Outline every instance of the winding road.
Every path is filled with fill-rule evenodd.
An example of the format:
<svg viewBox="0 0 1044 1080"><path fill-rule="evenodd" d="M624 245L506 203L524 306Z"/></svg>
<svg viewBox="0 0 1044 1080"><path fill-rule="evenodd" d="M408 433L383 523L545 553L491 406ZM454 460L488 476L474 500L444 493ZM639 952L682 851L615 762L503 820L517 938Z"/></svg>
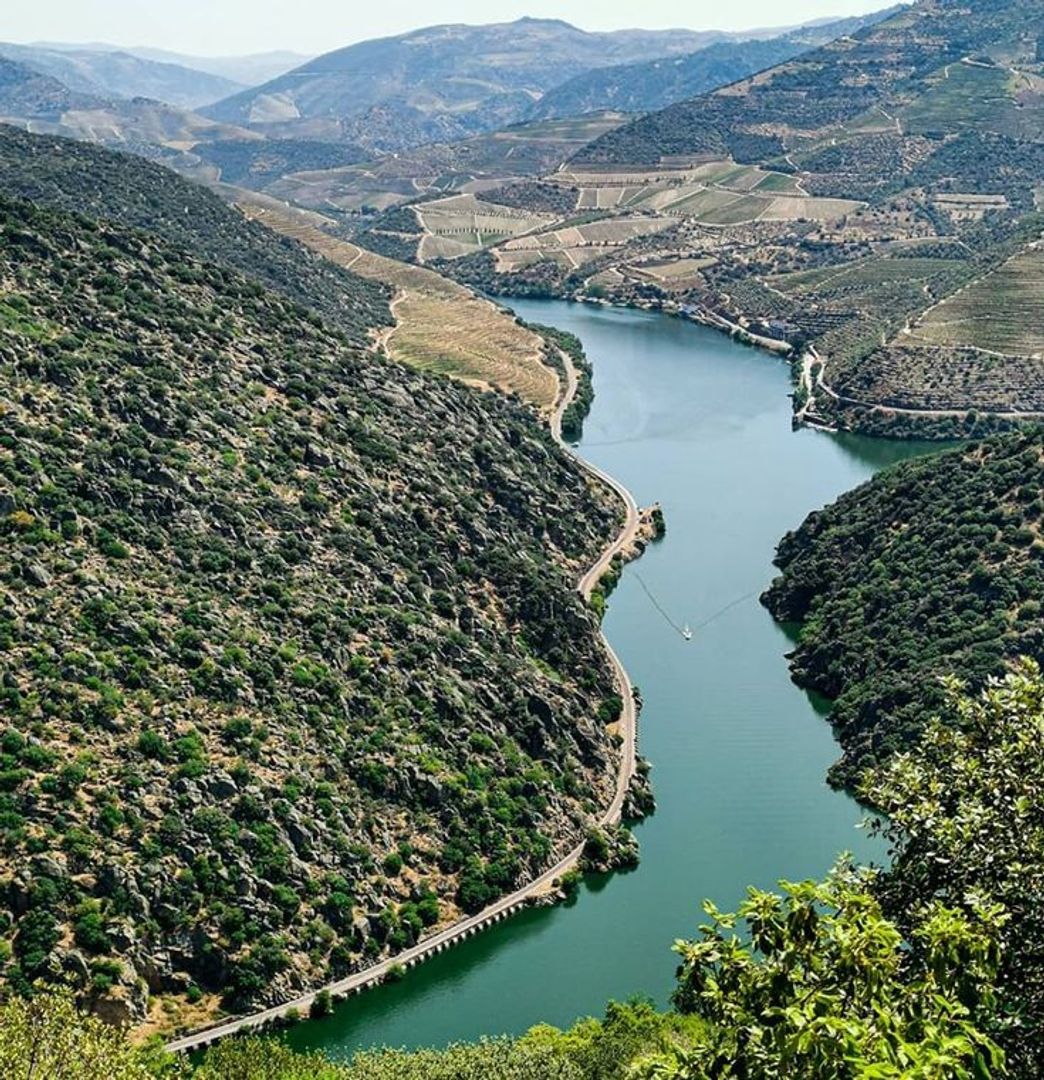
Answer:
<svg viewBox="0 0 1044 1080"><path fill-rule="evenodd" d="M391 972L407 969L506 918L553 888L555 880L578 864L585 843L581 840L542 874L480 912L431 934L410 948L372 966L276 1006L222 1021L173 1039L165 1047L172 1053L192 1052L234 1035L264 1028L295 1014L306 1016L316 998L324 991L336 999L358 993L385 980ZM575 453L561 438L562 416L577 391L578 379L575 367L565 353L560 353L566 375L562 394L549 420L553 436L589 475L609 487L625 505L625 521L619 533L577 583L578 592L587 600L616 555L630 548L639 535L640 513L633 496L622 484ZM622 741L614 798L598 821L599 826L616 825L621 819L626 798L637 764L637 708L629 676L603 633L601 637L623 704L618 726Z"/></svg>

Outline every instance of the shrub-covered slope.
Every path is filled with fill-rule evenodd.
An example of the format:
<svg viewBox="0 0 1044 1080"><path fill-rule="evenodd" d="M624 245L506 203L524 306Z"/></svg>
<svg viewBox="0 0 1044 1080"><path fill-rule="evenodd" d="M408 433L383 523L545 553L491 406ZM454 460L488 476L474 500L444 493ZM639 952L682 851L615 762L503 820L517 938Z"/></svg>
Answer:
<svg viewBox="0 0 1044 1080"><path fill-rule="evenodd" d="M523 406L365 355L307 311L251 280L147 234L7 199L0 201L0 640L0 948L8 987L68 977L110 1017L143 1018L149 991L169 996L163 1023L199 1022L203 1013L180 1012L213 988L232 1005L277 998L411 943L426 925L478 907L549 861L555 842L576 836L614 790L613 687L592 616L573 591L574 575L602 544L615 515Z"/></svg>
<svg viewBox="0 0 1044 1080"><path fill-rule="evenodd" d="M636 164L658 162L662 156L701 154L735 157L738 161L759 162L819 141L823 135L861 116L860 130L887 129L890 120L894 131L940 136L983 127L1015 137L1040 136L1038 90L1009 79L1001 61L1017 57L1035 62L1042 10L1039 0L924 0L884 21L828 44L751 79L653 113L605 135L576 156L576 161ZM951 87L933 78L968 56L981 63L981 94L990 80L994 96L984 101L955 82ZM869 158L865 166L879 171L890 167L884 158Z"/></svg>
<svg viewBox="0 0 1044 1080"><path fill-rule="evenodd" d="M385 289L331 263L297 243L248 220L207 189L182 178L162 166L128 155L70 140L32 135L10 126L0 125L0 193L136 228L144 228L207 259L246 274L294 302L314 309L331 325L359 343L366 341L371 329L391 322Z"/></svg>
<svg viewBox="0 0 1044 1080"><path fill-rule="evenodd" d="M869 15L810 25L766 39L718 41L685 56L666 56L630 64L598 68L575 77L549 91L534 107L533 118L555 118L576 116L590 111L611 109L633 113L653 111L713 90L790 59L810 49L882 20L892 13L891 9Z"/></svg>
<svg viewBox="0 0 1044 1080"><path fill-rule="evenodd" d="M825 509L809 515L803 525L780 542L776 561L782 573L762 599L779 620L803 623L792 661L793 676L802 685L835 699L831 716L845 751L835 778L850 781L859 767L910 745L942 698L941 676L957 673L975 687L1004 669L1005 662L1020 655L1044 658L1044 499L1044 437L1038 433L1003 437L890 468Z"/></svg>

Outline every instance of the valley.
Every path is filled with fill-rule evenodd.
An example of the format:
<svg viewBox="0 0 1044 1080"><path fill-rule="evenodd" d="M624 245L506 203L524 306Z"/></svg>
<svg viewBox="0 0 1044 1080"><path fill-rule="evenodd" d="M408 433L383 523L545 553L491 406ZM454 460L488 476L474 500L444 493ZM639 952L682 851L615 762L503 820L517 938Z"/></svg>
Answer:
<svg viewBox="0 0 1044 1080"><path fill-rule="evenodd" d="M584 29L553 17L406 29L384 12L363 13L392 36L307 38L304 0L297 35L250 53L215 16L213 42L185 36L133 47L103 19L88 42L41 42L20 10L0 51L0 946L0 1073L70 1080L651 1080L1032 1077L1044 1070L1044 869L1042 445L1044 409L1044 19L1039 0L924 0L865 14L764 29Z"/></svg>

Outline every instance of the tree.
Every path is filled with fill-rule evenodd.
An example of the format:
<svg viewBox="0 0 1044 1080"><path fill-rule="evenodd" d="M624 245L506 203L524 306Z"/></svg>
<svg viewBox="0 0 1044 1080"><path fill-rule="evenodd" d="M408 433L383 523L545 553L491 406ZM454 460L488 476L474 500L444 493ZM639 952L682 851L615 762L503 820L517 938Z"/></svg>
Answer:
<svg viewBox="0 0 1044 1080"><path fill-rule="evenodd" d="M1005 1076L1003 1052L981 1031L980 1018L992 1006L1002 912L990 904L966 912L937 903L925 905L905 938L895 923L886 918L871 890L874 874L841 864L825 882L784 883L782 896L752 888L736 914L722 913L711 904L704 905L711 919L697 940L676 942L675 948L682 958L674 1001L680 1012L697 1014L709 1023L708 1034L691 1048L653 1056L635 1066L638 1077L710 1080L733 1077L754 1080L957 1080ZM738 920L746 924L747 936L735 933Z"/></svg>
<svg viewBox="0 0 1044 1080"><path fill-rule="evenodd" d="M31 1000L16 998L0 1006L0 1076L14 1080L96 1080L149 1080L163 1074L163 1068L153 1057L130 1046L121 1030L106 1024L95 1017L78 1012L70 995L60 993L40 994Z"/></svg>
<svg viewBox="0 0 1044 1080"><path fill-rule="evenodd" d="M893 846L893 870L882 880L882 900L887 910L900 920L922 898L931 896L964 912L984 899L1003 905L1010 916L1001 929L1002 959L998 980L998 1008L994 1023L996 1037L1006 1048L1015 1075L1044 1076L1044 836L1044 683L1038 666L1027 659L1014 674L992 682L979 698L969 699L956 679L946 683L947 705L943 715L929 725L920 745L867 778L862 793L889 816L883 827Z"/></svg>
<svg viewBox="0 0 1044 1080"><path fill-rule="evenodd" d="M193 1080L344 1080L345 1074L343 1067L336 1065L320 1055L298 1053L270 1038L246 1037L227 1040L208 1050L202 1063L193 1075Z"/></svg>

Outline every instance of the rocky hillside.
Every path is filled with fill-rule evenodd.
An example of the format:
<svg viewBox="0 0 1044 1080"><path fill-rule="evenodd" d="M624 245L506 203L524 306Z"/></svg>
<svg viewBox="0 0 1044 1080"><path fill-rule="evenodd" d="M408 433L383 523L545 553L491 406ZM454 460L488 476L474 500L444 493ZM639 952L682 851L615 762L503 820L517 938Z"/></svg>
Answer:
<svg viewBox="0 0 1044 1080"><path fill-rule="evenodd" d="M941 677L958 671L973 689L1004 670L1006 662L1022 654L1044 660L1044 500L1044 439L1040 433L999 438L888 469L825 509L810 515L801 527L781 540L776 561L782 573L762 599L779 620L802 624L791 667L797 683L834 699L831 716L845 752L834 779L852 781L861 767L911 745L943 698Z"/></svg>
<svg viewBox="0 0 1044 1080"><path fill-rule="evenodd" d="M607 538L617 514L521 404L380 360L283 295L166 237L5 198L0 201L0 597L0 950L6 987L24 991L34 979L68 979L103 1016L170 1027L203 1021L216 1007L271 1001L405 947L427 926L478 908L550 860L557 842L576 838L614 789L616 699L593 616L572 590L576 574Z"/></svg>
<svg viewBox="0 0 1044 1080"><path fill-rule="evenodd" d="M149 231L204 258L250 276L295 303L313 308L331 325L359 344L367 342L372 328L390 324L386 289L332 264L298 244L249 221L207 189L182 179L164 167L131 156L72 141L30 135L12 127L0 125L0 193Z"/></svg>
<svg viewBox="0 0 1044 1080"><path fill-rule="evenodd" d="M399 150L429 142L455 141L526 119L535 100L565 79L596 67L690 52L722 35L673 30L588 33L559 20L523 19L513 23L479 26L449 25L429 27L396 37L367 41L328 53L279 78L204 109L213 118L273 133L348 140L379 150Z"/></svg>

